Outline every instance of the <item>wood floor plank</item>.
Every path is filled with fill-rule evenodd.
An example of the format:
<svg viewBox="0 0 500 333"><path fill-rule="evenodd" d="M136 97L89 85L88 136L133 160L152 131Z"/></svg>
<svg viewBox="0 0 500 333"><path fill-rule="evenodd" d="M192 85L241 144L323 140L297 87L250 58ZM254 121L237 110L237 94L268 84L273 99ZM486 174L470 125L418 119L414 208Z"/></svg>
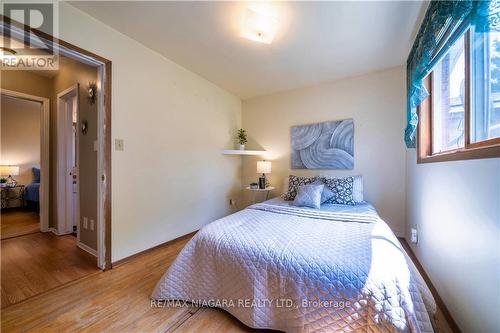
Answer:
<svg viewBox="0 0 500 333"><path fill-rule="evenodd" d="M32 298L27 302L11 306L3 310L2 319L2 332L9 332L41 330L52 332L59 331L88 331L92 332L109 331L133 331L147 327L154 331L158 330L165 331L185 314L187 308L151 308L150 303L150 293L166 269L171 263L187 240L179 244L173 244L167 249L136 258L132 261L105 272L99 273L82 279L77 282Z"/></svg>
<svg viewBox="0 0 500 333"><path fill-rule="evenodd" d="M39 232L31 234L0 240L1 254L1 286L2 290L1 307L3 308L19 302L87 275L99 271L95 257L80 249L76 245L76 238L70 235L58 236L51 233L44 233Z"/></svg>
<svg viewBox="0 0 500 333"><path fill-rule="evenodd" d="M38 232L40 231L39 217L38 213L17 209L9 209L7 210L2 210L0 217L0 229L1 239L5 239Z"/></svg>

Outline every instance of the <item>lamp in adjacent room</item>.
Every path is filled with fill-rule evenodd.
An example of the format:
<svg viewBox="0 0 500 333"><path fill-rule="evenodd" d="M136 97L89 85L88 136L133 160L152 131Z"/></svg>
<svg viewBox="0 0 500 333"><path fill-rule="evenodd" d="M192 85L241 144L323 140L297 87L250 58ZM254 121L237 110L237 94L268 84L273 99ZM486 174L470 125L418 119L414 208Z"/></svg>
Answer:
<svg viewBox="0 0 500 333"><path fill-rule="evenodd" d="M0 176L8 176L5 185L9 187L15 187L17 183L12 177L13 176L18 176L19 174L19 166L5 165L0 165Z"/></svg>
<svg viewBox="0 0 500 333"><path fill-rule="evenodd" d="M257 164L257 173L262 174L262 177L259 178L259 187L260 189L264 189L267 187L268 183L267 184L266 174L270 174L271 172L271 161L267 161L263 160L265 161L258 161Z"/></svg>

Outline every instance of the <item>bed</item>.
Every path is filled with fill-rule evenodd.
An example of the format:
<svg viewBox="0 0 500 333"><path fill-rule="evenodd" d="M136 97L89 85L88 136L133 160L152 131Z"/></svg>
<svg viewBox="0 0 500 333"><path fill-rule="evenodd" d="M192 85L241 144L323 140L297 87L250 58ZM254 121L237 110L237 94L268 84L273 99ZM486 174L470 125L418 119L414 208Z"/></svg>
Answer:
<svg viewBox="0 0 500 333"><path fill-rule="evenodd" d="M32 183L26 185L24 192L24 200L28 208L28 209L39 212L40 190L40 169L36 167L32 168L33 179Z"/></svg>
<svg viewBox="0 0 500 333"><path fill-rule="evenodd" d="M25 187L24 196L24 200L36 203L39 203L39 194L40 184L39 182L37 183L31 183L26 185Z"/></svg>
<svg viewBox="0 0 500 333"><path fill-rule="evenodd" d="M326 332L349 331L378 332L433 332L431 320L436 310L435 302L428 288L386 223L380 219L374 207L367 203L355 205L322 205L320 209L298 208L278 197L215 221L204 227L191 239L158 283L152 294L152 300L185 301L196 305L220 307L248 326L255 328L266 328L289 332ZM178 302L170 305L179 306Z"/></svg>

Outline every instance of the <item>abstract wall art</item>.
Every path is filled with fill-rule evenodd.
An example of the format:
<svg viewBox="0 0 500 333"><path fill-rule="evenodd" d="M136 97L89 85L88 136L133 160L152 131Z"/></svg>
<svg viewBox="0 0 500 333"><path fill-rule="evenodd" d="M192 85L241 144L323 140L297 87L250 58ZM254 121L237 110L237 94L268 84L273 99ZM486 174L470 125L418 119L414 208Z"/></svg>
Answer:
<svg viewBox="0 0 500 333"><path fill-rule="evenodd" d="M291 130L291 165L292 169L353 169L354 165L354 123L353 119L346 119L348 120L332 121L306 125L293 126Z"/></svg>

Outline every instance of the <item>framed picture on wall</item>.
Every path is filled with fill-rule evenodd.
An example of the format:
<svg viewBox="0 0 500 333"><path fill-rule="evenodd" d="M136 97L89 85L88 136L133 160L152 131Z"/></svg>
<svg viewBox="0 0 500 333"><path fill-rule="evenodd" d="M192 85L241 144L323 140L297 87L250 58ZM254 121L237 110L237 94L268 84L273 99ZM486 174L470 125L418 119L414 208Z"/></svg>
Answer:
<svg viewBox="0 0 500 333"><path fill-rule="evenodd" d="M354 169L354 123L353 119L345 119L347 120L331 121L305 125L293 126L291 129L291 169Z"/></svg>

